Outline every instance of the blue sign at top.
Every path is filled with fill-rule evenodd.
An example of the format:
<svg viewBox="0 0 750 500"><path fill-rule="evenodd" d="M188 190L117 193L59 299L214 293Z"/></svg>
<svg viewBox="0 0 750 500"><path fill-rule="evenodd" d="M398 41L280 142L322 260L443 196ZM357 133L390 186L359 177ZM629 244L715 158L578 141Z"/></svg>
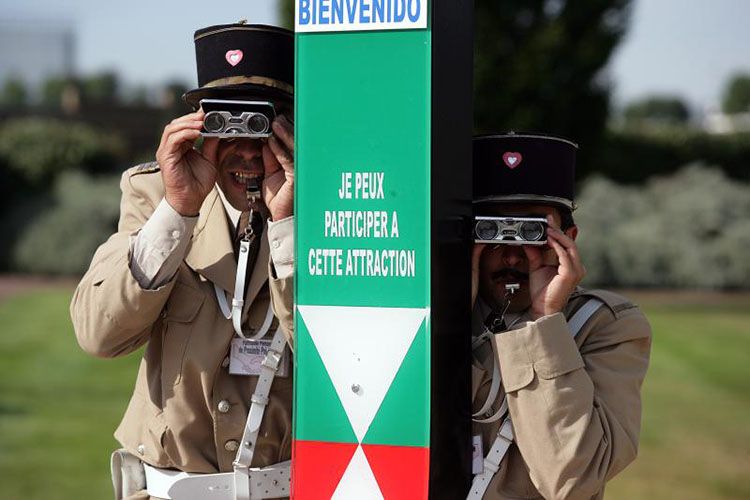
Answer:
<svg viewBox="0 0 750 500"><path fill-rule="evenodd" d="M428 0L295 0L295 31L300 32L325 32L348 31L425 29L427 25L427 8Z"/></svg>

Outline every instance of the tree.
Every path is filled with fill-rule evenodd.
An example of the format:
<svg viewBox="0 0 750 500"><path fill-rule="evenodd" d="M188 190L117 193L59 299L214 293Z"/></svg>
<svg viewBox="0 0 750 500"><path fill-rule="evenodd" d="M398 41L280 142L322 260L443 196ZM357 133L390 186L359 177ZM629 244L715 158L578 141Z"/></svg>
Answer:
<svg viewBox="0 0 750 500"><path fill-rule="evenodd" d="M547 132L568 137L580 143L579 172L584 175L594 169L593 160L601 143L609 110L610 88L603 72L614 49L621 40L628 26L631 0L475 0L474 100L475 132L484 133L514 130ZM281 0L279 11L285 25L293 25L293 0Z"/></svg>
<svg viewBox="0 0 750 500"><path fill-rule="evenodd" d="M44 81L42 87L42 101L43 105L53 108L57 108L66 107L66 102L72 100L79 100L81 85L76 79L67 77L53 76Z"/></svg>
<svg viewBox="0 0 750 500"><path fill-rule="evenodd" d="M149 101L149 92L147 86L140 83L130 90L126 97L126 103L131 106L144 106L148 105Z"/></svg>
<svg viewBox="0 0 750 500"><path fill-rule="evenodd" d="M89 76L83 79L82 83L83 91L83 97L86 102L97 103L113 103L118 99L119 79L116 73L112 71L107 71Z"/></svg>
<svg viewBox="0 0 750 500"><path fill-rule="evenodd" d="M722 110L727 114L733 114L746 112L750 112L750 74L735 74L726 85L722 102Z"/></svg>
<svg viewBox="0 0 750 500"><path fill-rule="evenodd" d="M295 0L282 0L278 2L278 11L282 26L283 26L289 29L294 29L294 10Z"/></svg>
<svg viewBox="0 0 750 500"><path fill-rule="evenodd" d="M545 132L569 137L581 145L578 157L579 177L594 170L593 160L597 155L602 139L609 110L610 88L604 76L604 69L613 51L626 31L630 16L630 0L475 0L475 124L477 133L485 133L512 130Z"/></svg>
<svg viewBox="0 0 750 500"><path fill-rule="evenodd" d="M9 107L22 107L26 105L28 101L28 93L24 83L19 77L9 77L5 82L4 87L3 85L1 100L3 105Z"/></svg>
<svg viewBox="0 0 750 500"><path fill-rule="evenodd" d="M645 122L657 124L665 124L670 125L683 124L687 123L690 117L690 112L688 107L684 101L678 97L664 96L651 96L640 100L633 102L626 106L623 112L623 116L628 123L641 123Z"/></svg>

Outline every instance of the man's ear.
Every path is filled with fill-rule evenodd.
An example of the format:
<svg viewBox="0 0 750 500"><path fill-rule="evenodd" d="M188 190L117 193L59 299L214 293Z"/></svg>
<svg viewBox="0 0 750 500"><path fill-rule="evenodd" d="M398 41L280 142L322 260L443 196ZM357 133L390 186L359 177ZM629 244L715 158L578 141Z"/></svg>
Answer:
<svg viewBox="0 0 750 500"><path fill-rule="evenodd" d="M573 240L577 240L576 239L578 235L578 227L577 225L573 225L564 231L564 234Z"/></svg>

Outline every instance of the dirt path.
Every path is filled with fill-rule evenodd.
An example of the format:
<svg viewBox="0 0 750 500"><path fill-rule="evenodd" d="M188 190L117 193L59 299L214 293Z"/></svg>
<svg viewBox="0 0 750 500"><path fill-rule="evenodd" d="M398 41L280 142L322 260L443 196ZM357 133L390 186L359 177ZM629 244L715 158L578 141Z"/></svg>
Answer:
<svg viewBox="0 0 750 500"><path fill-rule="evenodd" d="M74 277L54 277L44 276L14 275L0 275L0 302L4 302L7 299L17 294L32 291L46 289L68 289L72 292L79 280Z"/></svg>

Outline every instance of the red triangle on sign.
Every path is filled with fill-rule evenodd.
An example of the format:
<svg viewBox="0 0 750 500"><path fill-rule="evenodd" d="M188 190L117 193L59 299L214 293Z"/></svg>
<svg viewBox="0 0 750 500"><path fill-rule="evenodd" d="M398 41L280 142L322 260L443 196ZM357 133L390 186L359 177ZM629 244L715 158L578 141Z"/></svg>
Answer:
<svg viewBox="0 0 750 500"><path fill-rule="evenodd" d="M357 443L335 443L295 440L293 446L292 469L292 497L296 500L330 500L357 448Z"/></svg>
<svg viewBox="0 0 750 500"><path fill-rule="evenodd" d="M362 448L367 458L385 500L414 500L427 499L428 493L429 467L429 448L423 447L362 444Z"/></svg>

